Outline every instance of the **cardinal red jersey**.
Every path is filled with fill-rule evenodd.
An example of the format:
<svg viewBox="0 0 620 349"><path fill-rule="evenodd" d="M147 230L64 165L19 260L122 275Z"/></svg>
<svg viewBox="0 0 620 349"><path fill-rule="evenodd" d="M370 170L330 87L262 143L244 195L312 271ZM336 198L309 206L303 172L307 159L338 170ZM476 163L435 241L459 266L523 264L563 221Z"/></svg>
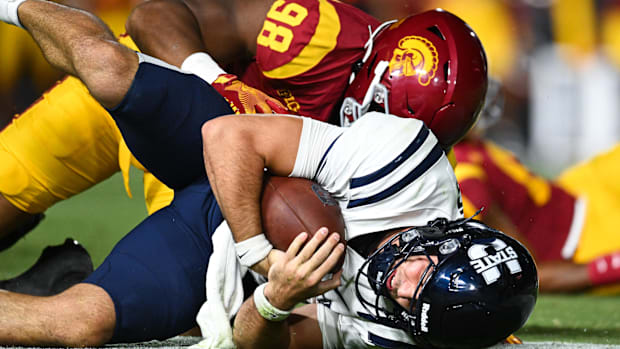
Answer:
<svg viewBox="0 0 620 349"><path fill-rule="evenodd" d="M371 16L352 6L337 1L325 0L276 0L272 6L257 37L257 50L255 59L243 76L242 81L277 98L293 112L324 121L335 121L342 98L355 63L361 60L365 52L364 46L370 37L370 30L374 30L380 23Z"/></svg>
<svg viewBox="0 0 620 349"><path fill-rule="evenodd" d="M508 216L519 231L528 241L538 261L565 259L570 257L565 250L571 249L571 244L567 242L571 228L581 230L581 226L573 226L573 219L577 202L575 197L553 183L533 174L516 159L511 153L488 141L468 141L457 144L454 148L457 161L456 173L462 192L466 216L472 215L479 207L489 207L494 203Z"/></svg>

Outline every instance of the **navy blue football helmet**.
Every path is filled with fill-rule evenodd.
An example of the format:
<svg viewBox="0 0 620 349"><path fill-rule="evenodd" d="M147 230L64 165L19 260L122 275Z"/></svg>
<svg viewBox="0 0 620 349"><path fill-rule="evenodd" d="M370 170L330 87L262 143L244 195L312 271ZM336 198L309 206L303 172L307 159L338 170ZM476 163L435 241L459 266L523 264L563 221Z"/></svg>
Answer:
<svg viewBox="0 0 620 349"><path fill-rule="evenodd" d="M445 219L436 219L425 226L412 228L399 233L383 245L368 258L356 277L356 295L369 313L361 315L372 321L407 331L418 345L425 348L478 348L497 344L522 327L532 312L538 295L538 282L536 266L531 255L523 245L508 236L473 219L462 219L451 222ZM391 298L387 283L397 267L409 257L416 255L425 255L430 263L422 275L413 295L410 308L406 309ZM365 277L376 294L375 299L367 299L360 291L360 283ZM436 264L430 256L437 256Z"/></svg>

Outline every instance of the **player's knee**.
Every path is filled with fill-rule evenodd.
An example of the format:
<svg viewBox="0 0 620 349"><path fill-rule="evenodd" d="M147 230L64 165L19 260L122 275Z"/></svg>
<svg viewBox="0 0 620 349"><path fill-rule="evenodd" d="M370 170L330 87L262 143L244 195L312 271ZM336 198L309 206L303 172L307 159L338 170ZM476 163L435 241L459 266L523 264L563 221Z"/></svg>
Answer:
<svg viewBox="0 0 620 349"><path fill-rule="evenodd" d="M87 284L79 284L58 295L50 298L49 305L54 316L51 329L60 344L64 346L75 347L85 347L100 346L110 341L114 332L115 324L115 312L113 302L104 290L95 285Z"/></svg>
<svg viewBox="0 0 620 349"><path fill-rule="evenodd" d="M69 347L96 347L104 345L108 342L110 337L106 328L102 328L102 326L96 324L93 326L88 326L77 319L69 326L62 328L58 328L56 331L59 345Z"/></svg>
<svg viewBox="0 0 620 349"><path fill-rule="evenodd" d="M85 84L94 98L106 107L112 107L120 102L131 85L138 65L138 58L135 53L116 41L112 40L93 38L88 38L81 45L82 49L73 60L78 76Z"/></svg>

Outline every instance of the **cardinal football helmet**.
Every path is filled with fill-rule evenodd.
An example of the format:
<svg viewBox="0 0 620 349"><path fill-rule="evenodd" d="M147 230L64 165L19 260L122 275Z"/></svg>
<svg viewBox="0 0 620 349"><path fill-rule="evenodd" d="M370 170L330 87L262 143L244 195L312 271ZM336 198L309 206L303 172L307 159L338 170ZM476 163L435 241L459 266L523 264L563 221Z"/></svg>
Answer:
<svg viewBox="0 0 620 349"><path fill-rule="evenodd" d="M504 234L472 219L465 219L449 222L445 219L437 219L426 226L412 228L397 234L368 258L356 277L356 295L369 313L361 315L372 321L407 331L419 346L441 348L476 348L497 344L522 327L530 316L536 302L538 290L537 272L532 256L520 243ZM413 255L426 256L429 262L412 296L411 306L406 309L389 296L388 282L400 264ZM360 293L360 283L367 280L377 297L369 299ZM430 256L437 256L436 264Z"/></svg>
<svg viewBox="0 0 620 349"><path fill-rule="evenodd" d="M436 135L444 149L448 149L464 136L476 121L487 89L487 61L483 47L477 36L469 26L454 14L438 9L410 16L387 27L381 26L371 37L368 44L367 53L347 90L340 112L340 124L345 127L368 111L380 111L402 117L420 118Z"/></svg>

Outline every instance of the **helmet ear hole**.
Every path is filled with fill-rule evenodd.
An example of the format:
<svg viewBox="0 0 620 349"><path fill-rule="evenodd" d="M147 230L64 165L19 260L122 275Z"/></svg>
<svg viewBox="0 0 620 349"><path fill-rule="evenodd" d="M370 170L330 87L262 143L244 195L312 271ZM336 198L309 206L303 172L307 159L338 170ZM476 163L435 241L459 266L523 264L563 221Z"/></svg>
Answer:
<svg viewBox="0 0 620 349"><path fill-rule="evenodd" d="M441 31L437 26L433 26L428 28L427 29L427 30L434 34L442 40L445 41L445 37Z"/></svg>
<svg viewBox="0 0 620 349"><path fill-rule="evenodd" d="M443 66L444 79L445 81L449 81L450 71L450 60L446 61Z"/></svg>

